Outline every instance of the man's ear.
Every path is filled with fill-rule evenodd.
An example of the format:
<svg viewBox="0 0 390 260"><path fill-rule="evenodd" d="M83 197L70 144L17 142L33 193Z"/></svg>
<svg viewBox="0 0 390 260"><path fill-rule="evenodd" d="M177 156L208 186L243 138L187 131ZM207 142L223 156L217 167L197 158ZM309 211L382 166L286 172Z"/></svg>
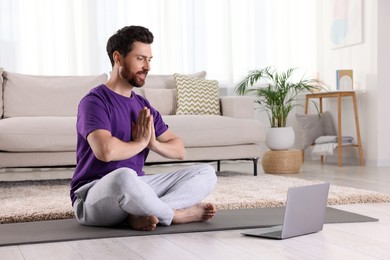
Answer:
<svg viewBox="0 0 390 260"><path fill-rule="evenodd" d="M123 59L122 55L117 51L114 51L113 55L113 59L115 64L122 65Z"/></svg>

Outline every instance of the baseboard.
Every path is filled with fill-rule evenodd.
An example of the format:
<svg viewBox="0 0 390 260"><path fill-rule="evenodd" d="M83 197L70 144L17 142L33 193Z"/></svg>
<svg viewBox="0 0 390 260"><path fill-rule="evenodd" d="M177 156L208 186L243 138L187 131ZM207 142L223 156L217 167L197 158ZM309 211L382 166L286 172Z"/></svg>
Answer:
<svg viewBox="0 0 390 260"><path fill-rule="evenodd" d="M360 162L358 158L354 157L343 157L343 165L360 165ZM326 156L326 162L338 164L338 157L337 155L334 155L330 156Z"/></svg>
<svg viewBox="0 0 390 260"><path fill-rule="evenodd" d="M365 165L369 167L390 167L390 160L378 160L374 159L376 160L366 160L366 164Z"/></svg>

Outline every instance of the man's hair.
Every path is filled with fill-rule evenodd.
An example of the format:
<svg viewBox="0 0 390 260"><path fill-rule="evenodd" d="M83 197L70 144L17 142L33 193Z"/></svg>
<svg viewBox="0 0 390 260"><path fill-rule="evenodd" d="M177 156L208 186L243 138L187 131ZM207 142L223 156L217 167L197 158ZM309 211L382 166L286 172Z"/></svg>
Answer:
<svg viewBox="0 0 390 260"><path fill-rule="evenodd" d="M112 66L114 66L113 52L117 51L124 57L131 51L134 42L140 42L144 43L149 44L153 43L154 36L147 28L140 26L126 26L118 31L108 39L107 45L106 47L107 53L110 59Z"/></svg>

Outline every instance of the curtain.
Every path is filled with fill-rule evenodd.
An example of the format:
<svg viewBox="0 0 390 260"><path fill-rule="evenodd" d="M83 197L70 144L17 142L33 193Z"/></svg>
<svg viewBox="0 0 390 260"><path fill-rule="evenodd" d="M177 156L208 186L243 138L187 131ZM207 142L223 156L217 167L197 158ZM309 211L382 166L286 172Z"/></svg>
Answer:
<svg viewBox="0 0 390 260"><path fill-rule="evenodd" d="M111 66L105 50L107 39L116 31L126 25L141 25L149 28L156 38L152 46L153 57L151 74L191 73L202 70L207 71L207 78L216 79L224 84L233 85L250 70L257 69L272 65L280 69L291 67L298 67L315 74L317 65L316 18L316 1L308 0L147 0L139 1L125 0L0 0L0 66L7 70L21 73L47 75L78 75L97 74L111 71Z"/></svg>

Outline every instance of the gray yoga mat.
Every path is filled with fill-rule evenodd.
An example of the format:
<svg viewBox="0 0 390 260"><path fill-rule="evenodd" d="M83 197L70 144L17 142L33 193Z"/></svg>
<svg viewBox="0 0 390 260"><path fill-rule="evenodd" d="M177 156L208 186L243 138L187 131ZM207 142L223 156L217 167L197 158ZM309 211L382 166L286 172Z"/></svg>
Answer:
<svg viewBox="0 0 390 260"><path fill-rule="evenodd" d="M192 223L179 225L163 226L158 226L156 230L149 232L133 230L127 226L122 226L109 228L97 227L89 227L78 224L77 220L73 219L47 221L6 224L0 224L0 246L66 241L92 239L133 236L148 235L155 235L181 233L200 232L229 230L258 228L282 224L284 212L284 207L272 208L242 209L234 210L220 210L217 214L211 221L199 223ZM326 223L342 223L365 222L370 222L379 221L377 219L357 214L328 207L326 213Z"/></svg>

